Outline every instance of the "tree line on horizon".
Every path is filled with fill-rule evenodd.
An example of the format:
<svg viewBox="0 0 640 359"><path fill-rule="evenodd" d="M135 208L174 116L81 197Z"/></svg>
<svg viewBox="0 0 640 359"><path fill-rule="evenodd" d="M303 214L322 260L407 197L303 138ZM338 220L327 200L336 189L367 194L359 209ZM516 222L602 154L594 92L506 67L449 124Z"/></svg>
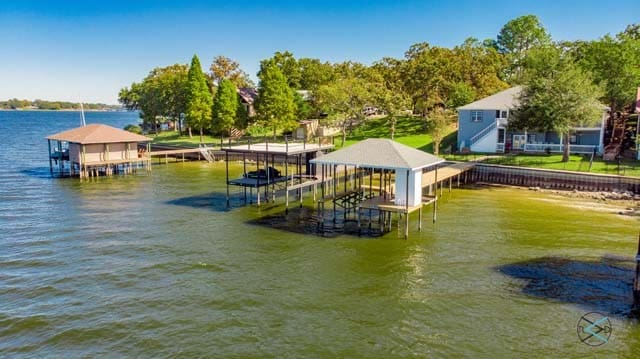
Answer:
<svg viewBox="0 0 640 359"><path fill-rule="evenodd" d="M635 98L635 90L640 84L640 25L630 25L622 32L614 36L608 34L593 41L554 41L535 15L524 15L505 24L495 38L481 41L471 37L453 48L433 46L424 41L410 46L402 58L385 57L368 66L354 61L332 63L313 58L297 58L289 51L277 52L271 57L260 62L257 90L259 95L255 104L256 116L250 117L238 102L237 88L256 87L237 62L223 56L214 57L208 72L204 72L195 54L190 65L177 64L153 69L141 82L135 82L120 91L119 100L126 108L139 110L144 122L152 124L159 118L177 119L183 113L188 127L218 135L229 134L232 128L277 132L293 130L300 119L321 118L322 124L341 127L343 140L352 125L365 120L364 107L376 107L387 115L390 138L394 136L397 117L407 114L415 115L416 121L425 121L437 147L444 129L455 117L455 108L516 85L524 85L521 108L514 112L514 126L543 129L566 133L571 126L594 113L597 103L604 103L614 111L622 111L629 107ZM299 90L306 90L310 95L306 98L300 95Z"/></svg>
<svg viewBox="0 0 640 359"><path fill-rule="evenodd" d="M0 101L0 109L29 109L52 110L67 110L71 109L76 110L80 110L81 107L79 103L64 101L50 101L37 99L32 101L33 100L20 99L14 98L4 101ZM111 105L100 103L83 103L83 108L89 110L112 110L121 109L121 106L117 105Z"/></svg>

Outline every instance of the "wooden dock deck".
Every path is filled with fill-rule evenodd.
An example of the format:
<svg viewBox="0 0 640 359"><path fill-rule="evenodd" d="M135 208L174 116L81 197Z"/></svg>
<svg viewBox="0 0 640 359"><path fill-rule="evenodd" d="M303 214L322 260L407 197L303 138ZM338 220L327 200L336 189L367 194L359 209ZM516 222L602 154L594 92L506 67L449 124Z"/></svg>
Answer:
<svg viewBox="0 0 640 359"><path fill-rule="evenodd" d="M455 162L439 168L438 167L436 179L436 171L425 172L422 177L422 184L423 188L433 185L436 181L441 182L452 178L458 176L474 167L475 163L463 162Z"/></svg>

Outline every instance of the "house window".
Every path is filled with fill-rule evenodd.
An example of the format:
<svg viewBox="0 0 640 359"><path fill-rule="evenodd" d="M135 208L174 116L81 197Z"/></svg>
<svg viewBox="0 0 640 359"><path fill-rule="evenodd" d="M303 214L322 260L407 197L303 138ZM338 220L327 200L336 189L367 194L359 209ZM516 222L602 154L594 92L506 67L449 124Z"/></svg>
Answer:
<svg viewBox="0 0 640 359"><path fill-rule="evenodd" d="M536 135L534 134L528 134L527 143L536 143Z"/></svg>
<svg viewBox="0 0 640 359"><path fill-rule="evenodd" d="M471 121L474 122L482 122L483 118L483 114L482 111L471 111Z"/></svg>
<svg viewBox="0 0 640 359"><path fill-rule="evenodd" d="M504 144L505 140L505 129L501 128L499 128L498 131L498 143L503 144Z"/></svg>
<svg viewBox="0 0 640 359"><path fill-rule="evenodd" d="M495 114L496 118L499 118L504 119L508 118L508 111L502 110L496 110Z"/></svg>

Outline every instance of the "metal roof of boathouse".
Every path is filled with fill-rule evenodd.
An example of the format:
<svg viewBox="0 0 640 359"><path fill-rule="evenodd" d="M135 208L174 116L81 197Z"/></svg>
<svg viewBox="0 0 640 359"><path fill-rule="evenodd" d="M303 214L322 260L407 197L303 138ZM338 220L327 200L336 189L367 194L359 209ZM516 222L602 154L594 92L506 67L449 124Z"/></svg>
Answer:
<svg viewBox="0 0 640 359"><path fill-rule="evenodd" d="M388 139L370 138L357 143L345 148L335 151L312 160L309 162L317 164L357 166L363 168L400 169L407 169L414 170L426 168L444 162L444 159Z"/></svg>

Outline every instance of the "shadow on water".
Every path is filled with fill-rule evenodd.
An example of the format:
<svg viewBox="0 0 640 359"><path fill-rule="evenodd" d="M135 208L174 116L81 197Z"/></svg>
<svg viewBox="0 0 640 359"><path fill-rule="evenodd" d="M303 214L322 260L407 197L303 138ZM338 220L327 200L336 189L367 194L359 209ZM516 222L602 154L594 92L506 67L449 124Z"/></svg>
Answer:
<svg viewBox="0 0 640 359"><path fill-rule="evenodd" d="M20 170L19 173L20 173L26 176L34 178L47 178L45 179L56 177L52 175L49 167L32 167L34 168L29 168Z"/></svg>
<svg viewBox="0 0 640 359"><path fill-rule="evenodd" d="M361 236L369 234L364 231L359 230L357 222L353 220L343 220L341 211L337 211L336 222L334 223L332 219L325 217L324 222L314 208L306 207L291 207L289 210L271 214L247 221L246 224L272 228L292 233L315 235L323 237L336 237L340 235L346 235Z"/></svg>
<svg viewBox="0 0 640 359"><path fill-rule="evenodd" d="M198 209L204 209L216 212L227 212L235 208L239 208L245 206L246 204L243 199L233 198L236 196L231 196L229 206L227 206L227 198L225 193L220 193L215 192L211 193L185 197L173 199L166 202L167 204L181 206L190 207Z"/></svg>
<svg viewBox="0 0 640 359"><path fill-rule="evenodd" d="M632 289L634 277L634 269L630 261L625 259L604 257L597 261L585 261L559 257L542 257L527 261L498 266L496 270L511 277L521 279L527 282L521 289L522 293L533 296L565 303L575 304L589 311L596 311L610 315L625 318L636 316L632 311L633 303Z"/></svg>

